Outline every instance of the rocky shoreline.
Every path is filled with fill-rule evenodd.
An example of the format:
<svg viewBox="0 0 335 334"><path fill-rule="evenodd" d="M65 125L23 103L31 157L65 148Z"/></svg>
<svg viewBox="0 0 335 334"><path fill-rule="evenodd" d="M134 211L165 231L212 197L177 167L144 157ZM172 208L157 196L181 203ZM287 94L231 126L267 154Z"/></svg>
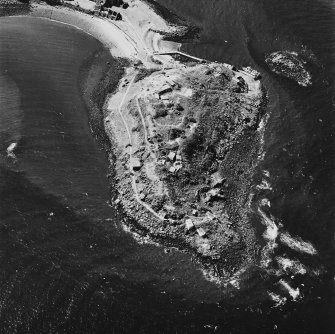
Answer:
<svg viewBox="0 0 335 334"><path fill-rule="evenodd" d="M278 51L267 55L266 56L265 60L271 71L277 74L293 80L297 82L301 86L306 87L312 85L312 78L306 67L307 63L307 59L301 55L296 52L290 51Z"/></svg>
<svg viewBox="0 0 335 334"><path fill-rule="evenodd" d="M144 0L155 12L172 26L179 28L177 30L172 32L168 32L157 30L163 37L163 39L180 43L190 40L194 40L194 39L199 37L200 28L192 24L185 19L178 16L165 7L161 5L156 1L152 0Z"/></svg>

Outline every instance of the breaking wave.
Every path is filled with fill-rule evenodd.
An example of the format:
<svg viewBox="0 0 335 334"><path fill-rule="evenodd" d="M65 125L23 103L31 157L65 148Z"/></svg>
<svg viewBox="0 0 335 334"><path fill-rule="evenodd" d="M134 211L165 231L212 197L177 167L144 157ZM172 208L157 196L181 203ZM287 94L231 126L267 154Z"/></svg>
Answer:
<svg viewBox="0 0 335 334"><path fill-rule="evenodd" d="M273 307L278 307L284 305L286 303L287 299L286 297L282 296L271 291L268 291L268 294L270 298L275 304Z"/></svg>
<svg viewBox="0 0 335 334"><path fill-rule="evenodd" d="M284 279L281 279L279 282L279 283L285 292L286 292L291 296L293 300L297 300L297 299L300 295L300 289L298 288L295 289L290 286Z"/></svg>
<svg viewBox="0 0 335 334"><path fill-rule="evenodd" d="M267 240L267 244L263 247L261 254L261 265L267 268L272 261L272 256L277 245L276 239L277 239L279 229L278 228L273 219L269 218L259 207L258 211L262 219L261 220L262 224L266 227L266 229L263 234L264 239Z"/></svg>
<svg viewBox="0 0 335 334"><path fill-rule="evenodd" d="M313 246L310 242L303 241L300 237L293 238L288 232L285 232L281 233L280 238L281 243L282 243L293 250L297 251L301 253L305 253L311 255L316 255L317 253L316 249Z"/></svg>
<svg viewBox="0 0 335 334"><path fill-rule="evenodd" d="M14 152L17 147L18 144L16 143L11 143L8 147L6 151L7 151L7 155L10 157L15 158L15 154Z"/></svg>
<svg viewBox="0 0 335 334"><path fill-rule="evenodd" d="M292 287L289 282L297 275L302 275L317 276L315 268L311 270L297 258L290 258L284 254L280 254L287 247L296 252L311 255L318 255L317 251L309 241L304 241L298 236L292 237L289 232L285 230L284 225L270 213L271 203L268 198L263 197L258 200L257 212L260 218L260 221L265 228L262 236L266 242L261 251L260 266L272 277L278 277L281 279L275 284L280 292L267 291L269 297L274 304L273 307L279 307L283 305L287 302L288 298L294 301L300 300L302 296L301 289ZM270 182L267 180L270 176L269 171L263 171L263 178L261 184L255 187L261 192L272 189ZM279 244L286 247L279 247Z"/></svg>
<svg viewBox="0 0 335 334"><path fill-rule="evenodd" d="M262 180L262 183L256 186L257 189L268 190L272 190L272 188L269 182L265 180Z"/></svg>
<svg viewBox="0 0 335 334"><path fill-rule="evenodd" d="M276 260L279 266L283 271L287 273L291 273L295 275L298 274L304 275L307 273L307 269L300 261L296 260L292 260L288 258L280 256L278 256L277 255Z"/></svg>

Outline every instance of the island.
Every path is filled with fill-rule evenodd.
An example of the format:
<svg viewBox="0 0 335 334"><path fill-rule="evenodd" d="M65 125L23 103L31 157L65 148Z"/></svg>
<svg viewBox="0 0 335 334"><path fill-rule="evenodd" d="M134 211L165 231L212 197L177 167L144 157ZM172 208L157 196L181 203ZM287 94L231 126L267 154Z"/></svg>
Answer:
<svg viewBox="0 0 335 334"><path fill-rule="evenodd" d="M119 193L116 203L121 203L135 223L134 227L165 243L181 248L185 247L199 255L207 263L215 264L215 273L223 277L236 270L241 261L250 261L256 240L253 229L248 220L247 210L248 190L252 176L252 165L257 161L259 146L257 142L257 129L261 116L263 96L260 81L256 80L253 75L243 70L238 70L227 64L205 62L185 66L183 63L175 63L175 67L162 69L145 67L141 64L137 69L131 69L121 83L118 92L111 97L108 103L108 113L105 119L105 126L113 144L116 158L115 164Z"/></svg>

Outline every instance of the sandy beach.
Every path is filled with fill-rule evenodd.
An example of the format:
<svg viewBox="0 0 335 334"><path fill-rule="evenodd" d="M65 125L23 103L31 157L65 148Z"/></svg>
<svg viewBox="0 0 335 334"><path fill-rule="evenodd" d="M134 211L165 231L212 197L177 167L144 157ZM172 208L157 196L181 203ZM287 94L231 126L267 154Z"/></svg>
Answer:
<svg viewBox="0 0 335 334"><path fill-rule="evenodd" d="M170 26L165 20L156 14L150 6L137 0L129 2L130 6L126 10L118 7L118 11L122 14L123 21L112 21L108 19L91 15L63 6L50 6L40 3L33 3L30 16L44 18L71 25L86 32L96 38L109 48L111 53L115 57L123 57L132 60L140 60L143 62L150 62L150 57L155 52L159 51L162 44L164 51L171 51L179 47L179 43L169 42L161 43L163 37L153 30L170 32L178 29ZM170 57L166 56L158 57L169 63Z"/></svg>
<svg viewBox="0 0 335 334"><path fill-rule="evenodd" d="M137 53L134 45L118 27L107 21L72 9L65 7L52 7L42 4L33 4L32 7L31 16L49 19L73 26L86 32L102 42L105 46L109 48L113 56L118 57L134 58Z"/></svg>

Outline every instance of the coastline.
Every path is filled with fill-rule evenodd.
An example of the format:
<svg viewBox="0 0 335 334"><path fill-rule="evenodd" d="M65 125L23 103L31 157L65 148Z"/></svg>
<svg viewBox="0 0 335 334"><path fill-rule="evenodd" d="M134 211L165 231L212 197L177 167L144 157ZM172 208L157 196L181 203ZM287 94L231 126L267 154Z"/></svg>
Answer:
<svg viewBox="0 0 335 334"><path fill-rule="evenodd" d="M105 106L108 96L116 90L118 83L124 74L124 69L127 65L127 61L122 58L116 58L112 56L107 48L103 47L103 49L92 57L82 64L79 75L78 84L80 88L82 96L89 111L89 121L92 134L103 148L109 153L110 151L110 143L104 128L104 116Z"/></svg>
<svg viewBox="0 0 335 334"><path fill-rule="evenodd" d="M148 220L152 226L155 222L147 210L134 205L134 199L131 188L136 189L129 183L131 174L121 159L128 146L115 137L116 132L111 130L107 123L109 115L115 111L117 102L120 110L128 93L133 80L139 72L139 68L131 66L139 61L144 65L140 68L151 68L158 71L162 68L187 68L182 63L176 62L168 55L155 55L162 47L164 52L178 49L179 44L172 42L163 42L164 37L163 30L168 35L178 35L178 27L172 27L155 13L151 11L150 6L139 1L135 1L138 6L147 6L139 11L142 16L136 19L136 10L128 12L124 22L118 24L65 7L52 7L40 4L33 4L29 16L44 18L71 25L86 32L102 42L110 51L111 55L116 58L128 59L128 66L117 90L118 80L114 78L113 84L108 88L109 83L107 79L110 75L102 76L96 80L102 85L97 90L92 87L90 92L86 92L90 97L86 103L94 96L99 99L95 101L96 105L89 105L90 109L95 113L92 132L96 133L94 127L100 130L102 126L102 118L105 122L105 129L112 144L112 150L109 164L116 166L116 181L120 196L114 200L114 204L117 208L121 202L128 217L126 221L128 226L138 232L142 232L144 237L148 236L161 244L176 247L182 250L190 252L195 255L195 260L205 266L206 272L213 276L222 276L222 264L218 265L218 261L212 259L207 254L199 252L196 247L192 246L184 240L180 233L171 232L170 234L165 231L161 234L154 229L147 228L147 224L140 224L138 220ZM149 27L143 20L143 13L147 14L149 10L150 23ZM115 64L125 69L125 60L117 60ZM252 258L253 249L249 249L248 261ZM256 241L251 235L248 243L252 244ZM237 274L235 266L231 264L233 275ZM118 78L122 77L124 71L120 69ZM247 181L244 186L244 193L249 185ZM107 144L106 136L102 135L102 140ZM142 201L137 198L137 202L145 207ZM123 94L114 100L113 100L118 93ZM249 227L247 232L242 234L248 237ZM126 183L122 182L125 176L127 177ZM242 222L246 221L247 217L243 217ZM112 66L107 67L113 72ZM257 155L257 150L251 155ZM122 128L122 122L118 123ZM245 228L241 223L241 229ZM230 274L225 278L231 278ZM102 109L103 102L105 100L104 106ZM133 183L137 181L133 178ZM159 216L155 217L160 220Z"/></svg>
<svg viewBox="0 0 335 334"><path fill-rule="evenodd" d="M108 48L114 57L127 57L131 59L134 57L135 51L133 45L126 39L124 35L119 33L119 29L115 26L106 21L100 19L91 15L83 13L67 7L55 6L52 7L45 4L33 3L31 6L31 10L28 16L43 18L56 21L61 23L70 25L81 30L99 40L104 46Z"/></svg>
<svg viewBox="0 0 335 334"><path fill-rule="evenodd" d="M327 206L332 203L326 198L328 174L325 169L331 163L326 138L331 125L328 119L329 94L321 93L323 86L317 86L322 79L330 79L324 73L315 75L313 87L301 88L294 82L271 73L267 68L262 67L264 46L269 37L279 35L282 30L276 29L269 31L265 28L268 17L256 11L256 15L250 20L258 23L254 33L260 44L252 44L245 59L261 68L269 97L268 108L258 127L262 146L251 190L248 205L254 213L253 220L261 256L260 267L246 272L244 276L224 282L210 273L211 264L205 265L194 252L192 256L179 251L173 246L190 253L192 249L186 250L187 244L180 244L163 236L157 238L131 217L135 206L126 214L118 190L125 191L120 185L114 164L117 158L104 128L103 109L107 114L108 92L103 90L103 84L95 91L94 80L99 86L99 77L92 78L90 90L83 99L89 99L97 91L98 97L90 108L81 108L77 119L84 126L85 132L73 122L61 122L59 129L69 135L78 131L87 140L100 143L107 148L110 163L105 159L106 153L99 145L94 145L92 164L84 161L81 167L93 172L93 179L102 179L102 187L94 186L86 176L77 178L78 174L58 174L96 192L103 200L97 201L88 226L82 224L84 214L70 215L58 205L36 187L26 184L26 178L9 171L5 180L6 187L5 212L10 209L11 200L25 216L32 203L31 224L27 226L25 236L31 240L36 232L46 231L45 245L33 273L27 266L26 256L39 250L39 244L35 243L23 251L20 243L12 246L4 239L3 250L8 263L3 269L9 276L4 278L4 287L14 284L12 294L3 307L3 331L10 330L17 320L22 331L32 323L40 323L33 328L49 328L60 331L66 326L69 331L82 332L88 329L102 331L112 328L122 331L141 329L153 332L166 328L177 331L229 331L233 328L238 332L266 330L276 332L331 330L331 259L327 233ZM313 41L328 26L316 15L315 20L318 24L315 35L306 18L314 17L311 11L304 9L298 19L283 5L278 4L283 21L312 35L309 46L313 48ZM225 55L219 50L226 45L220 40L201 47L194 43L182 49L213 59L240 59L240 50L235 49ZM233 34L238 25L229 27L223 15L215 18L210 16L207 6L199 8L194 15L192 6L186 1L187 13L196 21L197 14L202 15L204 24L211 28L215 22L220 28L217 37ZM83 37L80 31L45 20L30 19L32 24L54 27ZM79 83L85 86L85 79L94 73L94 59L87 59ZM114 208L104 207L113 213L103 222L98 220L100 211L98 202L108 203ZM107 49L101 47L101 71L108 71L107 59L115 60ZM57 161L64 161L63 168L70 171L75 160L66 158L68 150L61 151ZM12 236L22 235L20 226L10 224L15 220L8 215ZM37 175L41 180L58 175L50 168L44 168L43 173ZM104 169L99 173L94 173L98 165L95 155L97 150ZM37 119L46 130L53 130L40 114ZM18 162L24 150L19 141L17 156ZM52 155L53 146L45 145L45 153ZM18 192L12 181L19 178L18 183L22 189ZM55 215L45 220L44 208L48 217L49 207ZM216 297L207 302L200 299L202 295ZM230 19L234 22L244 15L239 12ZM4 155L9 142L5 138L2 144ZM68 279L74 277L79 281L67 286ZM229 3L218 8L229 13ZM16 120L20 115L14 112L8 121ZM11 22L28 22L25 18L16 18ZM66 141L68 148L77 141L71 139ZM67 223L77 226L73 232L68 229ZM84 278L78 279L78 263ZM88 127L88 110L93 138ZM54 298L65 303L57 303L55 313ZM49 253L53 262L49 265L43 259L49 260ZM53 278L58 278L57 287L53 285ZM320 58L330 53L317 53ZM130 318L127 323L120 321L126 317ZM320 47L328 44L320 40ZM12 210L13 217L21 218ZM25 291L18 296L14 291ZM34 115L25 113L26 119ZM87 270L86 263L94 270ZM284 43L278 43L278 51ZM80 194L73 189L72 195ZM95 234L88 233L92 227ZM33 301L25 304L23 299ZM69 116L74 108L69 107ZM34 209L36 203L41 210ZM26 155L29 160L34 154ZM21 54L28 54L27 48ZM105 243L105 237L112 241ZM56 188L48 187L49 192ZM71 87L76 87L75 80ZM94 249L88 248L91 243Z"/></svg>
<svg viewBox="0 0 335 334"><path fill-rule="evenodd" d="M109 142L104 130L103 119L103 111L108 95L115 90L120 79L124 73L124 68L128 65L128 61L120 56L127 56L127 53L123 54L120 48L115 46L120 39L113 34L109 34L108 30L110 27L108 22L97 23L98 18L94 18L93 23L91 15L67 7L51 6L41 2L23 3L13 0L8 0L8 2L0 6L0 17L19 17L23 16L34 17L48 20L71 26L82 31L100 41L103 45L103 49L86 61L81 67L78 80L78 86L81 91L82 96L88 108L90 125L92 133L103 147L108 151L110 150Z"/></svg>

